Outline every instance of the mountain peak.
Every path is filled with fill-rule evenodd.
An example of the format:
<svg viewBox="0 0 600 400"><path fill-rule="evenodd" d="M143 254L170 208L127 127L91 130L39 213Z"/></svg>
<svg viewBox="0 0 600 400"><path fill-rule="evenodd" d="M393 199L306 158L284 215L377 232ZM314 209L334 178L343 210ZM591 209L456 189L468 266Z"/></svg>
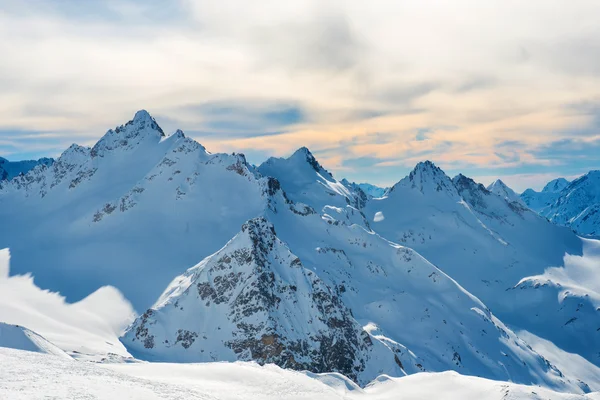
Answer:
<svg viewBox="0 0 600 400"><path fill-rule="evenodd" d="M505 199L510 203L515 202L522 205L526 205L525 204L518 194L508 186L500 179L497 179L486 188L491 192Z"/></svg>
<svg viewBox="0 0 600 400"><path fill-rule="evenodd" d="M315 171L320 172L324 169L316 159L309 149L303 146L294 152L290 158L291 159L301 159L307 161Z"/></svg>
<svg viewBox="0 0 600 400"><path fill-rule="evenodd" d="M450 178L443 171L432 162L428 160L418 163L409 175L396 184L390 191L390 192L399 186L409 187L418 189L421 193L432 192L456 193L456 190Z"/></svg>
<svg viewBox="0 0 600 400"><path fill-rule="evenodd" d="M104 157L107 153L119 148L129 150L134 148L143 141L149 140L157 142L165 136L165 134L161 127L157 124L154 118L145 110L141 110L135 113L134 118L125 124L109 130L106 133L94 146L91 153L92 157Z"/></svg>
<svg viewBox="0 0 600 400"><path fill-rule="evenodd" d="M490 190L495 187L502 188L509 188L501 179L497 179L491 183L488 187L487 189Z"/></svg>
<svg viewBox="0 0 600 400"><path fill-rule="evenodd" d="M143 109L136 112L133 119L134 122L149 121L154 121L154 118L145 110Z"/></svg>
<svg viewBox="0 0 600 400"><path fill-rule="evenodd" d="M564 178L557 178L547 183L542 190L542 192L549 193L555 193L559 192L567 186L570 182Z"/></svg>

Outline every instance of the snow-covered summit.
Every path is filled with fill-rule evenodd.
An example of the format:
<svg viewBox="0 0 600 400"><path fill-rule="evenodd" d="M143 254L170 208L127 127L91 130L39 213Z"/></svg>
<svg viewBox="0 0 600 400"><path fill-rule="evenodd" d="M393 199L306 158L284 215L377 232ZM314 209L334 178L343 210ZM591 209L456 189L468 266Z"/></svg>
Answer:
<svg viewBox="0 0 600 400"><path fill-rule="evenodd" d="M536 191L530 188L525 190L520 196L522 200L530 209L543 214L543 210L548 207L560 197L560 192L568 186L570 182L563 178L557 178L547 183L544 187L541 192Z"/></svg>
<svg viewBox="0 0 600 400"><path fill-rule="evenodd" d="M388 369L384 369L385 373L396 375L400 374L400 366L394 363L394 354L379 341L374 344L368 333L356 322L335 291L330 288L312 271L304 267L302 263L276 235L273 225L264 218L259 216L246 222L239 233L219 251L174 280L154 307L145 312L128 330L122 341L132 353L147 359L166 361L215 361L252 360L262 363L274 363L285 368L318 372L339 372L363 384L374 378L370 371L366 376L367 365L373 357L387 357ZM385 368L380 359L374 362Z"/></svg>
<svg viewBox="0 0 600 400"><path fill-rule="evenodd" d="M547 183L542 190L542 192L549 193L556 193L562 191L565 187L569 185L570 181L569 181L564 178L557 178Z"/></svg>
<svg viewBox="0 0 600 400"><path fill-rule="evenodd" d="M354 223L365 224L359 210L366 200L366 195L361 191L355 191L335 179L328 171L324 169L314 156L306 147L302 147L287 158L270 158L258 167L258 171L262 176L276 178L289 198L295 202L305 204L320 213L328 214L334 219Z"/></svg>
<svg viewBox="0 0 600 400"><path fill-rule="evenodd" d="M497 179L486 188L491 192L503 198L504 198L510 202L516 202L519 204L524 204L518 194L504 183L501 179Z"/></svg>
<svg viewBox="0 0 600 400"><path fill-rule="evenodd" d="M416 189L420 192L425 195L436 193L444 194L451 197L455 197L457 195L456 190L450 178L438 167L432 162L428 160L423 162L419 162L409 174L409 175L394 185L389 191L390 195L395 192L398 192L399 188L407 188Z"/></svg>
<svg viewBox="0 0 600 400"><path fill-rule="evenodd" d="M146 141L154 142L158 142L161 138L165 137L165 133L155 120L146 110L141 110L135 113L134 118L125 124L109 130L106 133L96 144L91 151L92 157L104 157L109 152L117 149L128 150L134 149L137 146Z"/></svg>

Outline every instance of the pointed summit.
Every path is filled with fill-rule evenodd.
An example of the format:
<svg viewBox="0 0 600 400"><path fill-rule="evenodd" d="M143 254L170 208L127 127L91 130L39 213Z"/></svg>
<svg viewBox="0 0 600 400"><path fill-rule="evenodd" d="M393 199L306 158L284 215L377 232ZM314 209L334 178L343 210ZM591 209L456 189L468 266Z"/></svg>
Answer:
<svg viewBox="0 0 600 400"><path fill-rule="evenodd" d="M133 119L133 122L138 122L138 123L143 121L147 122L151 122L155 120L154 119L146 110L143 109L136 112Z"/></svg>
<svg viewBox="0 0 600 400"><path fill-rule="evenodd" d="M332 175L322 167L308 148L303 146L294 152L289 158L289 160L300 160L305 161L317 172L324 173L330 176Z"/></svg>
<svg viewBox="0 0 600 400"><path fill-rule="evenodd" d="M141 358L153 360L199 362L217 360L230 361L255 361L260 364L273 363L281 367L316 372L339 372L364 385L374 377L366 364L378 351L392 365L393 353L372 339L354 318L337 293L312 271L304 267L301 260L289 250L286 244L277 238L272 224L263 217L248 220L242 227L242 231L216 253L208 257L172 282L156 305L137 319L121 339L128 349ZM396 368L382 371L386 373L399 373Z"/></svg>
<svg viewBox="0 0 600 400"><path fill-rule="evenodd" d="M520 204L524 205L523 201L516 192L515 192L509 187L500 179L497 179L487 187L489 191L505 199L510 202L516 202Z"/></svg>
<svg viewBox="0 0 600 400"><path fill-rule="evenodd" d="M133 119L122 125L108 131L96 144L92 149L91 153L92 157L103 157L114 150L118 149L131 150L141 143L146 141L157 142L165 136L165 133L155 120L146 110L140 110L135 114Z"/></svg>
<svg viewBox="0 0 600 400"><path fill-rule="evenodd" d="M432 162L428 160L423 162L419 162L407 177L406 177L400 181L390 189L390 194L392 191L396 191L401 187L406 187L419 190L423 194L436 192L445 193L451 196L458 195L451 179L438 167Z"/></svg>

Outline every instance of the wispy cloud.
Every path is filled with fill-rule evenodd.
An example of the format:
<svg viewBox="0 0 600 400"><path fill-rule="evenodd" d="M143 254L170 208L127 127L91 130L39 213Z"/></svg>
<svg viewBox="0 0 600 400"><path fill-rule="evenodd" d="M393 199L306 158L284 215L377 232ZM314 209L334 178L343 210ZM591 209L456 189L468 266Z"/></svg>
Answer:
<svg viewBox="0 0 600 400"><path fill-rule="evenodd" d="M214 151L245 151L254 163L267 154L285 155L304 145L311 147L329 169L356 179L394 183L419 160L430 158L446 169L481 176L508 174L574 174L583 169L597 167L597 139L600 135L600 41L596 26L600 5L596 0L580 0L566 4L560 0L533 0L526 2L459 0L448 2L429 0L418 2L339 0L247 1L243 0L115 1L81 1L4 0L0 5L0 35L11 40L0 41L0 153L15 157L32 151L57 153L57 147L74 142L88 143L110 128L128 120L137 109L147 108L169 132L179 127Z"/></svg>

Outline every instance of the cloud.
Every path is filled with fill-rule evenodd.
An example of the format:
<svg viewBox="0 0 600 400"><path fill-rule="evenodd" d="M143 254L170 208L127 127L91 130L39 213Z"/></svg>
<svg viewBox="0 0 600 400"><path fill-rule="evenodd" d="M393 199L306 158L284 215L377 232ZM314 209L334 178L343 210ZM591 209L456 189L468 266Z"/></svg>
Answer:
<svg viewBox="0 0 600 400"><path fill-rule="evenodd" d="M184 0L169 2L135 0L94 2L84 7L74 0L52 2L5 0L0 7L0 35L12 39L0 42L3 61L0 65L0 152L18 156L34 144L24 136L50 132L57 137L39 136L36 146L54 151L56 146L81 140L87 143L130 117L137 109L148 109L169 132L181 127L213 151L243 151L256 158L266 154L284 156L304 144L322 155L328 169L362 180L397 181L418 161L428 157L446 168L492 175L508 171L550 173L568 171L568 155L558 155L558 144L599 135L600 45L595 29L600 3L594 0L579 0L567 7L561 0L535 0L524 2L458 0L451 2L428 0L418 2L339 0L246 1L242 0ZM568 144L574 153L588 161L577 164L579 169L598 161L585 147ZM21 140L1 132L23 132ZM359 169L370 168L368 177Z"/></svg>

